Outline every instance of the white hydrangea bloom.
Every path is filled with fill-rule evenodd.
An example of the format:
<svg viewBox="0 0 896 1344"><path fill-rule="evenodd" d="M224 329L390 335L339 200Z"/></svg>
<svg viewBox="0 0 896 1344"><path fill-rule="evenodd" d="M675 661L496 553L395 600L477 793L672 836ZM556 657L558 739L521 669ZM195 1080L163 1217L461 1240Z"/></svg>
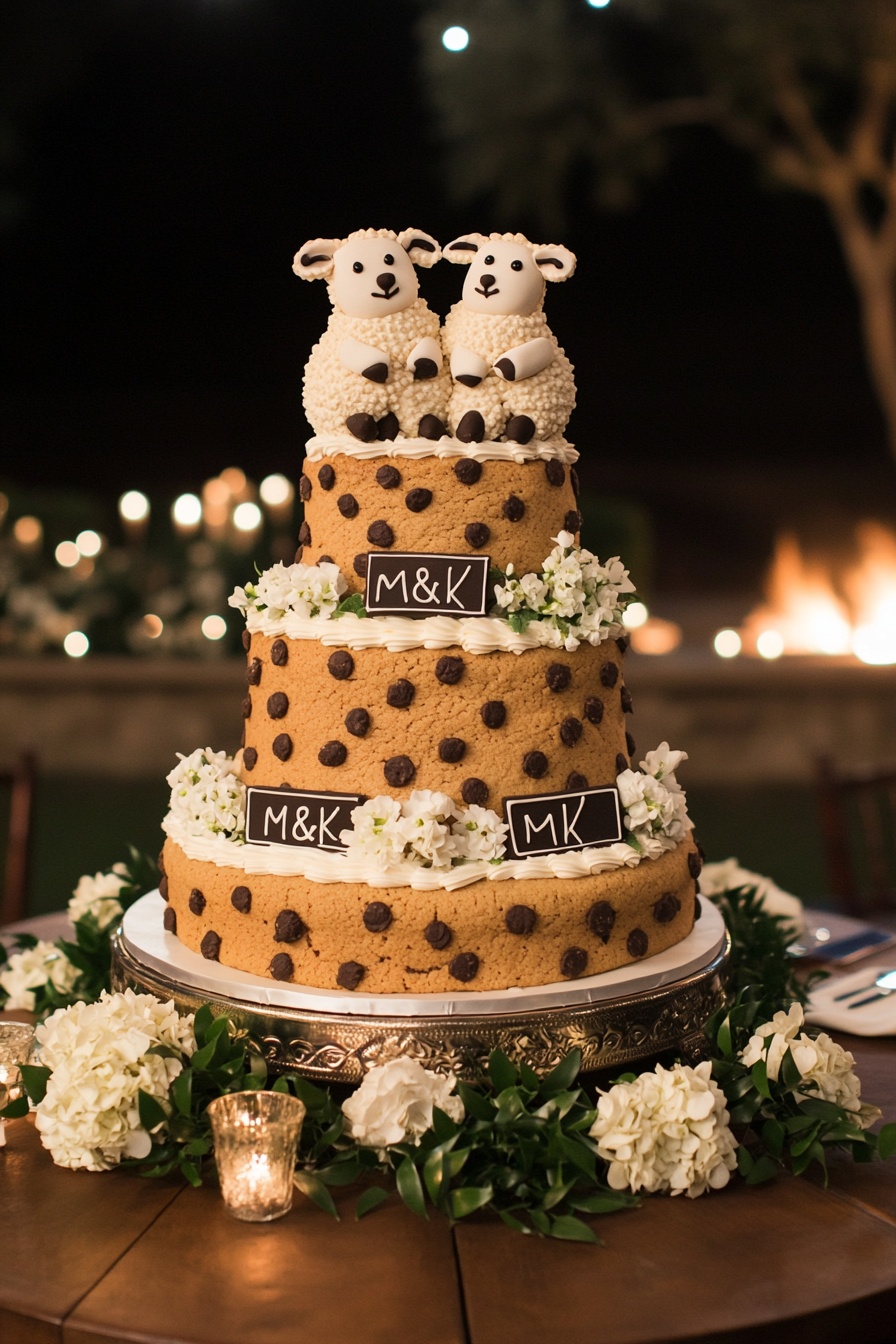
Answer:
<svg viewBox="0 0 896 1344"><path fill-rule="evenodd" d="M854 1056L824 1033L812 1037L800 1030L804 1025L804 1014L800 1003L793 1003L787 1012L780 1010L770 1021L760 1026L740 1054L741 1061L749 1068L765 1058L768 1078L778 1080L784 1057L788 1049L801 1076L803 1093L835 1104L854 1114L861 1128L868 1128L882 1116L879 1108L860 1101L861 1083L854 1071Z"/></svg>
<svg viewBox="0 0 896 1344"><path fill-rule="evenodd" d="M627 829L642 843L662 836L676 841L682 838L690 827L687 812L685 795L675 776L674 770L688 755L684 752L671 750L667 742L663 742L655 751L649 752L641 763L641 771L625 770L618 775L616 781L621 803L625 810L624 822Z"/></svg>
<svg viewBox="0 0 896 1344"><path fill-rule="evenodd" d="M256 581L237 588L228 600L229 605L245 612L267 610L272 619L279 620L289 611L303 617L330 618L348 587L337 565L327 562L312 567L298 562L287 566L279 562L260 575Z"/></svg>
<svg viewBox="0 0 896 1344"><path fill-rule="evenodd" d="M679 1064L668 1071L658 1064L653 1073L643 1073L632 1082L619 1083L599 1095L596 1119L589 1133L596 1141L599 1155L609 1163L608 1182L613 1189L650 1192L670 1190L673 1195L684 1193L691 1198L726 1185L735 1166L737 1143L729 1127L724 1094L712 1078L709 1060L694 1067Z"/></svg>
<svg viewBox="0 0 896 1344"><path fill-rule="evenodd" d="M352 828L341 831L340 840L354 856L372 858L380 868L387 868L400 862L404 853L406 840L401 828L401 804L388 796L375 796L351 811Z"/></svg>
<svg viewBox="0 0 896 1344"><path fill-rule="evenodd" d="M191 1016L180 1018L172 1002L162 1003L150 994L137 994L129 989L120 994L104 992L94 1004L79 1003L56 1012L36 1030L41 1063L52 1070L45 1097L37 1106L35 1124L56 1165L99 1171L116 1166L123 1157L147 1157L152 1147L151 1135L139 1124L138 1091L144 1090L162 1104L167 1104L170 1085L184 1068L181 1059L148 1054L153 1046L166 1045L189 1057L195 1048Z"/></svg>
<svg viewBox="0 0 896 1344"><path fill-rule="evenodd" d="M595 645L620 628L624 606L622 596L634 592L634 586L619 558L615 557L603 564L587 549L576 547L573 534L562 530L554 540L556 545L544 562L541 574L529 573L518 579L511 564L507 567L504 584L494 585L495 603L499 610L509 616L525 611L534 613L542 620L550 621L564 635L564 647L572 652L583 640Z"/></svg>
<svg viewBox="0 0 896 1344"><path fill-rule="evenodd" d="M437 1107L459 1123L464 1117L464 1107L460 1098L452 1095L456 1082L454 1074L441 1075L425 1069L419 1061L402 1057L371 1069L355 1092L343 1103L342 1110L349 1123L349 1131L358 1144L377 1149L382 1157L388 1147L405 1142L417 1143L422 1135L432 1128L433 1106Z"/></svg>
<svg viewBox="0 0 896 1344"><path fill-rule="evenodd" d="M107 873L98 872L92 877L86 874L81 877L68 905L68 915L73 924L88 915L93 916L99 928L103 929L121 916L123 909L118 899L118 893L128 882L121 870L124 865L115 865L112 871Z"/></svg>
<svg viewBox="0 0 896 1344"><path fill-rule="evenodd" d="M461 810L452 829L457 841L458 857L470 861L493 862L502 858L506 848L505 840L509 827L495 812L474 804Z"/></svg>
<svg viewBox="0 0 896 1344"><path fill-rule="evenodd" d="M171 789L169 816L181 825L188 835L203 836L209 833L222 834L238 841L243 841L245 829L245 789L239 778L239 763L223 751L215 752L208 748L195 750L189 757L179 754L179 763L166 777Z"/></svg>
<svg viewBox="0 0 896 1344"><path fill-rule="evenodd" d="M36 1002L35 991L50 983L60 994L70 994L82 972L50 941L39 940L34 947L11 953L5 965L0 971L0 988L9 996L5 1004L6 1009L34 1012Z"/></svg>

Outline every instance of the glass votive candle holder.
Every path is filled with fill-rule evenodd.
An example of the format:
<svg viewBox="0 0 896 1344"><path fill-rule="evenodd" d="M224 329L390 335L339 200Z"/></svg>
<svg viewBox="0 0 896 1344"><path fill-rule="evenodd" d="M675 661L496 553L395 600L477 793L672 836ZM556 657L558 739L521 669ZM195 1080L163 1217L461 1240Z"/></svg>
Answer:
<svg viewBox="0 0 896 1344"><path fill-rule="evenodd" d="M209 1103L208 1112L213 1130L214 1154L225 1204L232 1216L245 1221L267 1222L285 1215L291 1207L296 1156L306 1106L298 1099L286 1093L251 1090L221 1096Z"/></svg>
<svg viewBox="0 0 896 1344"><path fill-rule="evenodd" d="M0 1111L22 1095L22 1084L20 1066L26 1062L32 1046L35 1029L30 1025L11 1022L0 1022ZM0 1147L5 1144L5 1122L0 1118Z"/></svg>

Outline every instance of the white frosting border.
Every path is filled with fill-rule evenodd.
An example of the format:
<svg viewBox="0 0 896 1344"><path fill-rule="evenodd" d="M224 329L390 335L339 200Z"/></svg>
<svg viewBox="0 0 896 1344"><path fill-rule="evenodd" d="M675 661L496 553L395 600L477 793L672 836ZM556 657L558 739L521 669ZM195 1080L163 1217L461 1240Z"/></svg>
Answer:
<svg viewBox="0 0 896 1344"><path fill-rule="evenodd" d="M452 438L437 440L410 438L364 443L348 435L319 435L308 440L305 447L305 459L312 462L340 455L366 460L382 457L417 459L432 457L443 459L454 458L470 458L480 462L493 461L511 461L516 463L555 460L570 466L579 460L580 453L563 439L536 440L524 445L507 442L464 443Z"/></svg>

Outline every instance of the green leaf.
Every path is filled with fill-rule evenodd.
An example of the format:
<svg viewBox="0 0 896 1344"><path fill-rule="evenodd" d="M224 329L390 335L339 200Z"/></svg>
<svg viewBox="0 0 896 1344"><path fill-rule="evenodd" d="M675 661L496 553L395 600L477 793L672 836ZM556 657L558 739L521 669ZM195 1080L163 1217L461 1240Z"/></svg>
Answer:
<svg viewBox="0 0 896 1344"><path fill-rule="evenodd" d="M611 1213L637 1206L639 1202L636 1196L623 1192L600 1192L594 1195L578 1196L569 1200L570 1207L582 1212L594 1214L604 1214Z"/></svg>
<svg viewBox="0 0 896 1344"><path fill-rule="evenodd" d="M761 1133L762 1142L774 1157L780 1158L783 1150L785 1139L785 1130L778 1120L770 1119L762 1126Z"/></svg>
<svg viewBox="0 0 896 1344"><path fill-rule="evenodd" d="M752 1066L751 1075L754 1087L761 1096L767 1099L771 1100L771 1093L768 1081L766 1060L762 1057L756 1064Z"/></svg>
<svg viewBox="0 0 896 1344"><path fill-rule="evenodd" d="M47 1083L51 1074L51 1070L43 1066L24 1064L19 1067L24 1088L30 1101L37 1105L44 1100Z"/></svg>
<svg viewBox="0 0 896 1344"><path fill-rule="evenodd" d="M466 1187L451 1191L448 1197L447 1206L449 1214L452 1219L459 1220L486 1206L493 1199L493 1189L491 1185L480 1187Z"/></svg>
<svg viewBox="0 0 896 1344"><path fill-rule="evenodd" d="M775 1177L778 1172L778 1167L772 1158L767 1155L761 1155L752 1165L746 1175L746 1184L753 1185L763 1183Z"/></svg>
<svg viewBox="0 0 896 1344"><path fill-rule="evenodd" d="M399 1165L396 1172L396 1184L400 1197L409 1209L420 1216L427 1217L425 1205L425 1199L419 1173L411 1157L405 1156Z"/></svg>
<svg viewBox="0 0 896 1344"><path fill-rule="evenodd" d="M569 1089L576 1078L581 1068L582 1052L578 1047L569 1052L543 1081L541 1085L541 1091L543 1096L551 1096L555 1093L563 1092Z"/></svg>
<svg viewBox="0 0 896 1344"><path fill-rule="evenodd" d="M496 1109L492 1102L476 1089L465 1083L459 1082L456 1089L463 1102L466 1114L478 1120L490 1123L494 1120Z"/></svg>
<svg viewBox="0 0 896 1344"><path fill-rule="evenodd" d="M182 1173L192 1187L197 1188L202 1185L202 1179L199 1170L194 1163L188 1160L181 1160L180 1164L180 1169Z"/></svg>
<svg viewBox="0 0 896 1344"><path fill-rule="evenodd" d="M793 1058L792 1051L788 1047L782 1059L779 1077L782 1086L789 1090L795 1088L801 1081L802 1076Z"/></svg>
<svg viewBox="0 0 896 1344"><path fill-rule="evenodd" d="M454 1120L438 1107L433 1106L433 1129L437 1142L441 1144L454 1138L459 1133L459 1127Z"/></svg>
<svg viewBox="0 0 896 1344"><path fill-rule="evenodd" d="M170 1096L176 1111L182 1115L190 1115L192 1103L192 1088L193 1072L190 1067L182 1071L174 1081L170 1089Z"/></svg>
<svg viewBox="0 0 896 1344"><path fill-rule="evenodd" d="M431 1151L424 1164L423 1177L427 1191L433 1204L438 1204L446 1181L445 1150L440 1147Z"/></svg>
<svg viewBox="0 0 896 1344"><path fill-rule="evenodd" d="M157 1099L141 1088L138 1092L138 1110L141 1126L150 1133L159 1126L167 1124L168 1115Z"/></svg>
<svg viewBox="0 0 896 1344"><path fill-rule="evenodd" d="M360 1196L356 1204L355 1215L356 1221L360 1221L364 1216L378 1207L388 1199L390 1192L382 1187L370 1187Z"/></svg>
<svg viewBox="0 0 896 1344"><path fill-rule="evenodd" d="M350 613L362 618L367 616L363 595L359 593L353 593L341 599L332 615L332 619L337 619L346 613Z"/></svg>
<svg viewBox="0 0 896 1344"><path fill-rule="evenodd" d="M877 1135L878 1143L878 1152L881 1159L886 1160L896 1152L896 1123L891 1123L883 1126Z"/></svg>
<svg viewBox="0 0 896 1344"><path fill-rule="evenodd" d="M589 1226L577 1217L568 1214L555 1217L551 1223L549 1235L554 1238L582 1242L592 1244L600 1244L597 1236Z"/></svg>
<svg viewBox="0 0 896 1344"><path fill-rule="evenodd" d="M7 1119L11 1120L26 1117L29 1112L29 1104L27 1096L20 1096L7 1104L7 1106L0 1110L0 1120Z"/></svg>
<svg viewBox="0 0 896 1344"><path fill-rule="evenodd" d="M496 1049L490 1054L488 1064L488 1074L496 1093L502 1093L508 1088L515 1087L518 1079L518 1072L516 1067L501 1050Z"/></svg>
<svg viewBox="0 0 896 1344"><path fill-rule="evenodd" d="M322 1181L312 1172L299 1168L294 1172L294 1183L296 1187L321 1209L339 1222L339 1215L332 1196Z"/></svg>

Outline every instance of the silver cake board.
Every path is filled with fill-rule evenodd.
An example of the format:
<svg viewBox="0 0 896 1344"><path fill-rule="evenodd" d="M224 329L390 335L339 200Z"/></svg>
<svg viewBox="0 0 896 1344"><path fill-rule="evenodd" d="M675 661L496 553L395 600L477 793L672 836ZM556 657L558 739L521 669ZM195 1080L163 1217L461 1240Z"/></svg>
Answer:
<svg viewBox="0 0 896 1344"><path fill-rule="evenodd" d="M709 901L702 901L702 916L686 939L654 957L599 975L532 988L425 995L369 995L286 984L229 968L192 952L162 926L164 903L156 891L132 905L113 937L113 986L150 992L189 1013L206 1003L248 1032L274 1071L298 1073L319 1080L357 1084L371 1067L400 1055L418 1059L426 1066L473 1079L480 1075L495 1048L543 1073L551 1070L574 1046L582 1050L584 1072L613 1068L674 1050L692 1056L700 1053L705 1021L723 1001L723 983L730 947L721 915Z"/></svg>

